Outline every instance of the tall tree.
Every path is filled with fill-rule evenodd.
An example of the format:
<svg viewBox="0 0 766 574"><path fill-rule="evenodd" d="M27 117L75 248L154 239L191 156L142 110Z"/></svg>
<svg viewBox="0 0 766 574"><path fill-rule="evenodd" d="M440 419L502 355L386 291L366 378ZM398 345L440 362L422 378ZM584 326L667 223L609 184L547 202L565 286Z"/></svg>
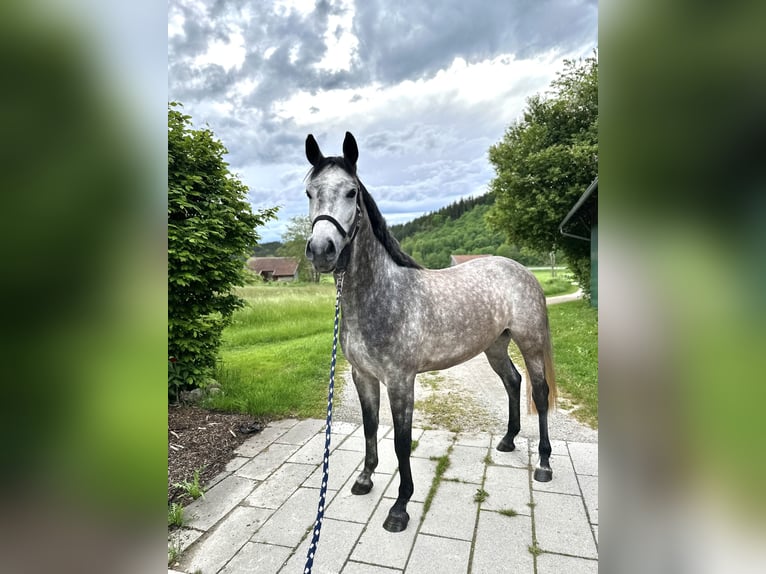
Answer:
<svg viewBox="0 0 766 574"><path fill-rule="evenodd" d="M320 275L314 268L305 256L306 244L312 232L312 228L311 221L308 215L292 217L287 225L286 229L282 236L283 243L279 250L280 255L291 257L299 260L299 275L301 279L318 283Z"/></svg>
<svg viewBox="0 0 766 574"><path fill-rule="evenodd" d="M544 95L536 95L529 98L522 119L510 126L500 142L490 147L489 156L497 175L490 184L497 200L486 218L493 228L504 233L510 243L544 252L559 248L563 251L576 278L586 293L590 291L590 245L586 242L561 236L558 226L598 173L598 61L595 52L593 57L578 61L565 60L564 69L552 83L550 91Z"/></svg>
<svg viewBox="0 0 766 574"><path fill-rule="evenodd" d="M259 238L256 228L275 216L277 209L273 208L253 213L246 199L248 188L230 173L223 157L227 150L209 129L193 130L190 116L182 114L177 103L173 102L168 106L168 317L169 395L176 395L181 389L204 385L214 368L222 330L235 309L243 303L232 291L232 286L244 284L244 260Z"/></svg>

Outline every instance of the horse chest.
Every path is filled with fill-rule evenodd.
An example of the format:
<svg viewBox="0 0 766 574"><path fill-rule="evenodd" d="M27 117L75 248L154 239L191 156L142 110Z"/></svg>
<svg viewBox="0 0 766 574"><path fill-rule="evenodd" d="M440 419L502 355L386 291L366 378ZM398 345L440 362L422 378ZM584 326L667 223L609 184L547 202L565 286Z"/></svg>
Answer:
<svg viewBox="0 0 766 574"><path fill-rule="evenodd" d="M394 370L405 369L409 368L408 361L401 358L412 355L412 345L406 331L388 316L379 316L373 313L365 317L345 317L342 325L341 344L344 354L352 365L362 370L373 373L380 379L384 373Z"/></svg>

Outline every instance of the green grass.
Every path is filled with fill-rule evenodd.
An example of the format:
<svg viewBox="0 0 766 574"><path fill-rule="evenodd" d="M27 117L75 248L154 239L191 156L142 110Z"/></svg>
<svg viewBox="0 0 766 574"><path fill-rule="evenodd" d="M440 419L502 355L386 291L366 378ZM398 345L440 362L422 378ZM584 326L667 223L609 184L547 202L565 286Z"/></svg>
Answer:
<svg viewBox="0 0 766 574"><path fill-rule="evenodd" d="M184 521L184 509L182 505L177 503L172 503L168 508L168 526L173 527L179 527L183 525Z"/></svg>
<svg viewBox="0 0 766 574"><path fill-rule="evenodd" d="M318 284L256 284L239 289L237 293L247 301L246 307L235 312L231 325L224 330L216 378L220 384L222 391L207 399L206 406L215 409L248 413L257 416L272 418L287 417L324 417L332 344L335 290L331 281ZM336 395L342 381L336 376ZM343 362L339 348L338 355L339 365Z"/></svg>
<svg viewBox="0 0 766 574"><path fill-rule="evenodd" d="M577 285L572 285L573 275L568 270L556 269L556 278L552 277L550 269L544 269L540 270L536 269L531 271L538 280L543 288L546 297L574 293L578 289Z"/></svg>
<svg viewBox="0 0 766 574"><path fill-rule="evenodd" d="M474 496L474 502L479 503L483 502L489 497L489 493L485 490L482 488L478 488Z"/></svg>
<svg viewBox="0 0 766 574"><path fill-rule="evenodd" d="M554 350L554 362L558 386L579 407L572 413L575 417L595 428L598 426L598 317L597 310L592 308L584 301L575 301L549 306L548 311Z"/></svg>
<svg viewBox="0 0 766 574"><path fill-rule="evenodd" d="M449 468L450 464L449 456L453 449L451 444L446 454L440 457L431 457L430 460L436 461L437 465L434 477L428 493L424 502L423 510L421 518L421 525L425 518L425 517L432 503L443 477L444 472Z"/></svg>
<svg viewBox="0 0 766 574"><path fill-rule="evenodd" d="M204 491L200 484L200 469L198 469L193 472L193 477L191 481L186 480L179 483L175 483L173 486L181 489L194 500L204 496Z"/></svg>
<svg viewBox="0 0 766 574"><path fill-rule="evenodd" d="M501 515L509 517L514 517L518 515L518 514L515 510L508 508L504 509L502 509L498 511Z"/></svg>

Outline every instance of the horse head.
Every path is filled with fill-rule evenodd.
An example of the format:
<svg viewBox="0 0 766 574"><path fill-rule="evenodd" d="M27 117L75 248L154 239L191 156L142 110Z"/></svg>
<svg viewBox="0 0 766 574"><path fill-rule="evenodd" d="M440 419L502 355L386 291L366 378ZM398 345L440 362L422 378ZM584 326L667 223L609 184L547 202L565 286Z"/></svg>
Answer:
<svg viewBox="0 0 766 574"><path fill-rule="evenodd" d="M309 175L306 191L309 201L309 214L312 224L312 232L306 244L306 256L318 272L331 272L337 269L342 252L353 240L360 224L361 210L360 197L361 185L356 175L356 164L358 157L358 149L356 141L350 132L346 132L343 144L343 157L324 157L313 135L309 134L306 140L306 157L313 167Z"/></svg>

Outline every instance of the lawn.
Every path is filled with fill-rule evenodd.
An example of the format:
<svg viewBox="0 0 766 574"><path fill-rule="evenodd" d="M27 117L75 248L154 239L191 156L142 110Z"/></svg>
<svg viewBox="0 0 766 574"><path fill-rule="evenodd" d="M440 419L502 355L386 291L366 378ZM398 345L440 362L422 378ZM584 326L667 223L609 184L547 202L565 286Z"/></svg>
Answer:
<svg viewBox="0 0 766 574"><path fill-rule="evenodd" d="M579 407L573 414L577 419L587 423L596 429L598 425L598 312L585 302L580 300L553 305L548 308L550 325L554 351L554 363L558 387Z"/></svg>
<svg viewBox="0 0 766 574"><path fill-rule="evenodd" d="M331 281L318 284L258 284L239 289L238 294L246 300L246 307L234 313L232 324L224 331L217 376L222 392L209 398L206 407L229 411L245 412L262 417L324 417L326 409L326 396L332 343L334 304L334 287Z"/></svg>
<svg viewBox="0 0 766 574"><path fill-rule="evenodd" d="M574 276L568 270L562 269L557 269L555 278L552 275L550 269L534 269L532 272L538 280L543 288L546 297L574 293L579 287L572 283Z"/></svg>

